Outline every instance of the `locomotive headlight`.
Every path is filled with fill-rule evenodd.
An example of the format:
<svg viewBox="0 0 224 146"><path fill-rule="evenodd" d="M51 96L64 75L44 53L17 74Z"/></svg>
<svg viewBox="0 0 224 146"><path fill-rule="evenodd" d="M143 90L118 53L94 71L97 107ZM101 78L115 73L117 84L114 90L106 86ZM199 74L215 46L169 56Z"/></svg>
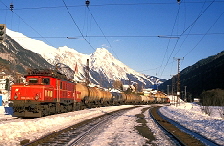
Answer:
<svg viewBox="0 0 224 146"><path fill-rule="evenodd" d="M36 94L35 99L36 100L40 99L39 98L39 94Z"/></svg>
<svg viewBox="0 0 224 146"><path fill-rule="evenodd" d="M18 95L16 93L14 96L14 99L17 99L18 97Z"/></svg>

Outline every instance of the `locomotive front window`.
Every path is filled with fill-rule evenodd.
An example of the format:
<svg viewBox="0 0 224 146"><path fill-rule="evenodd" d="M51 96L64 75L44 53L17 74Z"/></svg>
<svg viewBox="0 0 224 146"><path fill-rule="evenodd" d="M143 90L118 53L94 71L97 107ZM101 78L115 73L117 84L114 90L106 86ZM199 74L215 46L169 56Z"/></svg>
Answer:
<svg viewBox="0 0 224 146"><path fill-rule="evenodd" d="M51 84L50 83L50 79L48 78L44 78L42 79L42 83L43 83L47 85Z"/></svg>
<svg viewBox="0 0 224 146"><path fill-rule="evenodd" d="M60 84L60 89L63 89L63 86L61 85L63 85L61 81Z"/></svg>
<svg viewBox="0 0 224 146"><path fill-rule="evenodd" d="M29 83L38 83L38 79L36 78L30 78L29 81Z"/></svg>

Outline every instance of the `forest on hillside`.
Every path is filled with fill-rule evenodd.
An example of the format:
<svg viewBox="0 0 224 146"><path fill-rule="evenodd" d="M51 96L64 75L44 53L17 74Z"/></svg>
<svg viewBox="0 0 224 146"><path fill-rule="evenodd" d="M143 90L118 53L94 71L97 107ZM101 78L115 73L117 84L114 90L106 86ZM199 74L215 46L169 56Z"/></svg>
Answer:
<svg viewBox="0 0 224 146"><path fill-rule="evenodd" d="M185 87L187 90L187 94L190 98L192 97L197 98L201 98L200 94L201 95L203 91L206 91L219 88L220 89L224 89L224 50L216 55L210 56L207 58L201 60L196 63L195 64L184 69L180 72L180 86L181 92L185 91ZM174 93L176 93L177 81L177 76L174 76L172 79L168 80L161 85L159 89L163 91L167 92L167 84L171 87L169 92L171 93L171 89L173 86Z"/></svg>

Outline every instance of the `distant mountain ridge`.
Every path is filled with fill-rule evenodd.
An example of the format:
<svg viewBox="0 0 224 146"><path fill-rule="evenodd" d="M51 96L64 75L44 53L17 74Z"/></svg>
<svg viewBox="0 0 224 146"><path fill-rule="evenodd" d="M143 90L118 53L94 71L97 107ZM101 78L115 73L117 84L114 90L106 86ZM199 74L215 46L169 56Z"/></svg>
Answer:
<svg viewBox="0 0 224 146"><path fill-rule="evenodd" d="M191 93L194 97L197 97L204 91L220 88L220 89L224 89L224 51L221 52L215 55L211 56L208 57L199 61L193 65L188 67L184 69L180 72L181 87L181 91L184 91L184 86L188 87L187 88L187 92ZM165 81L161 86L160 84L160 89L163 89L165 92L167 89L167 85L172 85L172 79Z"/></svg>
<svg viewBox="0 0 224 146"><path fill-rule="evenodd" d="M0 43L0 63L1 71L3 70L8 73L16 73L13 71L16 71L20 73L25 73L28 68L52 68L52 65L47 62L41 55L33 52L29 50L27 50L22 47L15 41L8 36L6 36L6 41L2 43Z"/></svg>
<svg viewBox="0 0 224 146"><path fill-rule="evenodd" d="M114 80L121 80L125 84L129 84L131 81L131 84L137 83L142 86L146 88L152 87L157 84L161 84L164 80L161 80L156 77L142 74L135 71L124 64L115 58L113 56L107 49L103 48L97 48L95 52L89 55L80 53L73 49L66 46L57 48L52 47L41 41L29 38L25 36L21 33L15 32L8 29L7 28L6 33L10 36L9 41L14 39L16 43L26 49L23 50L29 50L35 53L41 57L41 56L49 63L53 66L58 63L63 63L67 65L73 70L77 64L78 72L75 77L76 80L83 81L84 79L84 68L86 65L86 60L89 59L90 61L90 79L92 83L100 85L104 87L111 87ZM45 64L44 66L48 67L50 66ZM31 67L36 67L32 65ZM43 67L42 65L38 67ZM26 57L29 58L29 56Z"/></svg>

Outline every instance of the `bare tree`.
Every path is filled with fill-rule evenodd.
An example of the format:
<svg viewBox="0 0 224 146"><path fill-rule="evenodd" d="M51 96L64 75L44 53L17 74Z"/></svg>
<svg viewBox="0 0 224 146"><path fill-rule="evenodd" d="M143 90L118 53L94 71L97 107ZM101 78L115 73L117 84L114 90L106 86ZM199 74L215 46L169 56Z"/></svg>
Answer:
<svg viewBox="0 0 224 146"><path fill-rule="evenodd" d="M224 90L218 89L211 89L213 90L203 91L201 95L202 102L201 102L203 106L224 106Z"/></svg>
<svg viewBox="0 0 224 146"><path fill-rule="evenodd" d="M221 118L224 119L224 106L220 106L218 110L219 113Z"/></svg>
<svg viewBox="0 0 224 146"><path fill-rule="evenodd" d="M210 116L212 112L212 108L209 106L201 106L202 113L204 113Z"/></svg>
<svg viewBox="0 0 224 146"><path fill-rule="evenodd" d="M118 80L114 80L113 84L113 88L116 89L122 90L123 89L123 85L122 81Z"/></svg>
<svg viewBox="0 0 224 146"><path fill-rule="evenodd" d="M206 114L211 115L211 107L208 106L218 106L221 108L218 111L221 117L223 118L224 116L224 90L220 89L211 89L213 90L203 91L201 95L202 102L201 100L202 107L201 105L202 112L204 112Z"/></svg>

